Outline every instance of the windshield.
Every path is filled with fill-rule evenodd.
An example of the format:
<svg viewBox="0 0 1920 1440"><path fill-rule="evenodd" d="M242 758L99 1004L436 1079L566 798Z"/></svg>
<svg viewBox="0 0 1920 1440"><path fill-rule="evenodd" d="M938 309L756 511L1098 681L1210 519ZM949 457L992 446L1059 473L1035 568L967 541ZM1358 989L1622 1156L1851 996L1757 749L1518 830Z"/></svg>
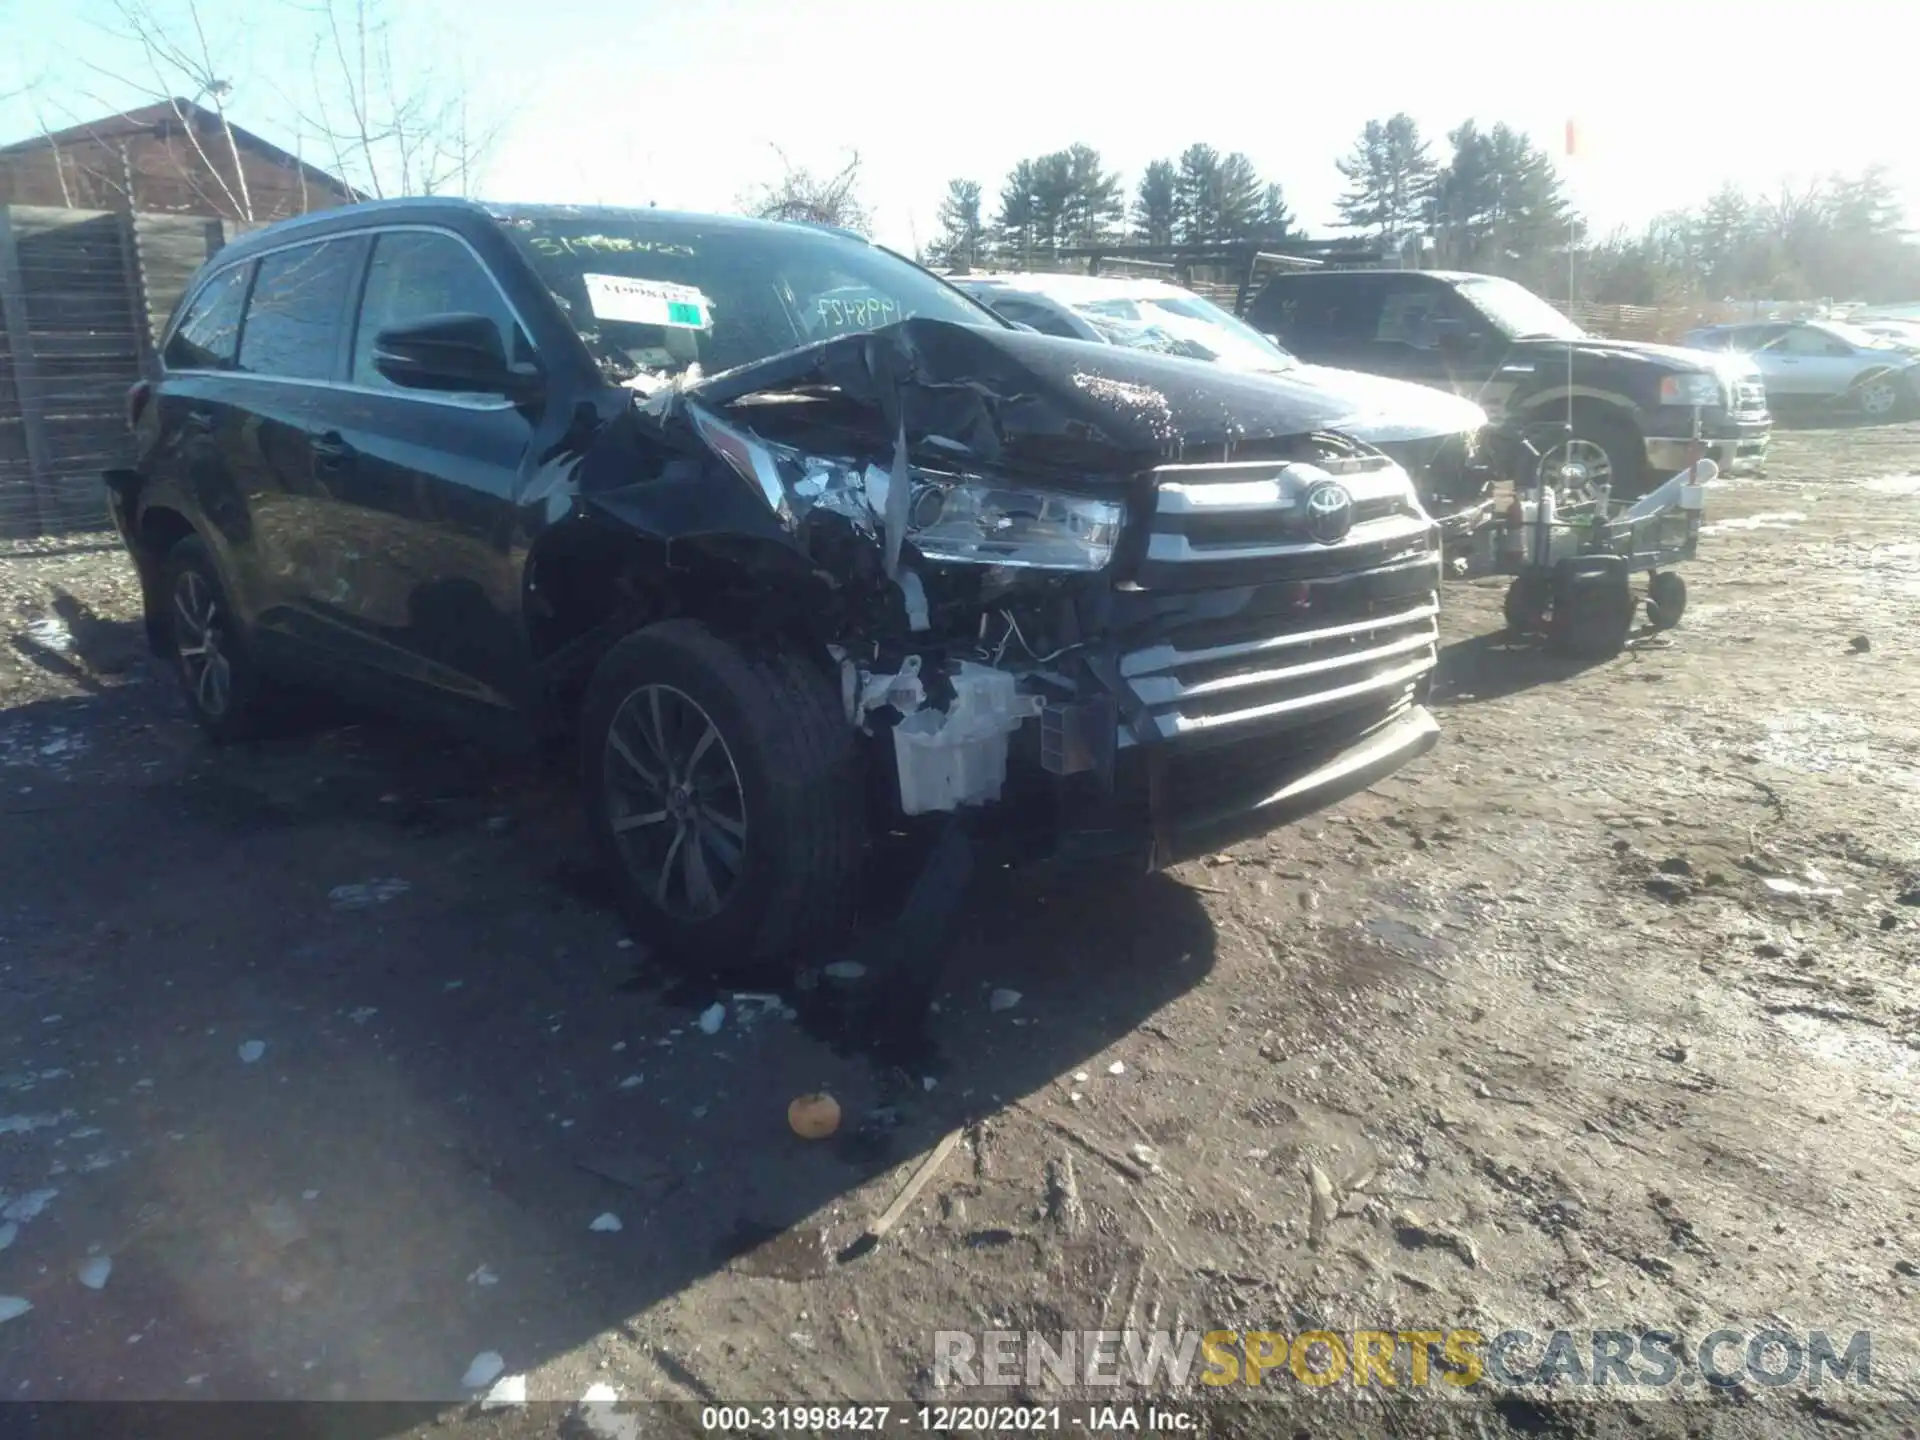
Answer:
<svg viewBox="0 0 1920 1440"><path fill-rule="evenodd" d="M1112 344L1212 362L1243 370L1282 371L1298 366L1298 360L1263 334L1197 295L1144 294L1069 303Z"/></svg>
<svg viewBox="0 0 1920 1440"><path fill-rule="evenodd" d="M1510 280L1489 276L1473 276L1458 281L1459 292L1485 315L1507 339L1538 338L1569 340L1585 338L1585 331L1534 293Z"/></svg>
<svg viewBox="0 0 1920 1440"><path fill-rule="evenodd" d="M1902 348L1884 335L1874 333L1853 324L1828 321L1816 327L1836 337L1857 348L1892 350Z"/></svg>
<svg viewBox="0 0 1920 1440"><path fill-rule="evenodd" d="M804 345L917 317L1000 328L1003 321L899 256L849 237L798 226L754 226L677 217L592 213L508 214L499 220L563 308L609 379L645 393L678 379L688 383Z"/></svg>

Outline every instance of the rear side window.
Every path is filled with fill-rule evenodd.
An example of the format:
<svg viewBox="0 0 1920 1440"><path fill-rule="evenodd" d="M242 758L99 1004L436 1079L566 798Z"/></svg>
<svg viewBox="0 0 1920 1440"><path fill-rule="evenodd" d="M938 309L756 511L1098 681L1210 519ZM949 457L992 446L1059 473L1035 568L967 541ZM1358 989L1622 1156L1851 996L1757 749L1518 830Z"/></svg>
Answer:
<svg viewBox="0 0 1920 1440"><path fill-rule="evenodd" d="M333 376L349 289L360 250L356 238L342 237L267 254L260 262L242 334L237 368L249 373L299 379L324 380Z"/></svg>
<svg viewBox="0 0 1920 1440"><path fill-rule="evenodd" d="M424 231L391 231L377 235L355 332L351 379L355 384L396 389L373 365L375 343L380 329L432 316L459 313L484 315L493 321L500 334L503 351L510 359L530 359L530 349L498 285L472 252L452 234Z"/></svg>
<svg viewBox="0 0 1920 1440"><path fill-rule="evenodd" d="M212 278L189 303L162 354L167 369L229 369L235 361L249 265L237 265Z"/></svg>

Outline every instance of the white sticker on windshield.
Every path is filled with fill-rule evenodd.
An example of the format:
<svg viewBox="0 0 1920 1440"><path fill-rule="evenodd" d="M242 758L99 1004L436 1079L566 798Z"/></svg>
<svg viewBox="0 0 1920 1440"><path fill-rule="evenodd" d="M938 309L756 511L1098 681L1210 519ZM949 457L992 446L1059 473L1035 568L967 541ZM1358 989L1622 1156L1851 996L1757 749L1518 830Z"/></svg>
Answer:
<svg viewBox="0 0 1920 1440"><path fill-rule="evenodd" d="M668 282L590 273L583 275L592 314L602 320L705 330L711 325L711 303L700 289Z"/></svg>

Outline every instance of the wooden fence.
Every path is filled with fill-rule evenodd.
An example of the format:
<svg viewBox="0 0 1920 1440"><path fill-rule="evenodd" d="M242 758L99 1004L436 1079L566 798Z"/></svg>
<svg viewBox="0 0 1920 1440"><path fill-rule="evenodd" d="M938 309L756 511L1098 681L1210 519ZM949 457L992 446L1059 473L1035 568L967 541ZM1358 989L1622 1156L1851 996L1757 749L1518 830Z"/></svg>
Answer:
<svg viewBox="0 0 1920 1440"><path fill-rule="evenodd" d="M192 274L228 238L222 220L186 216L17 206L0 210L0 538L41 535L97 528L106 522L100 472L131 458L125 393L148 369L158 334Z"/></svg>

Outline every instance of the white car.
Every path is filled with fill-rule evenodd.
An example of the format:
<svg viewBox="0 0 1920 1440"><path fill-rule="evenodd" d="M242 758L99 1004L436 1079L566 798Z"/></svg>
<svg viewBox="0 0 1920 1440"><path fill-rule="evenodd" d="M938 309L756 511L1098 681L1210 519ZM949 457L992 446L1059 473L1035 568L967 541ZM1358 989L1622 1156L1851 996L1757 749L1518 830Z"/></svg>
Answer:
<svg viewBox="0 0 1920 1440"><path fill-rule="evenodd" d="M1355 371L1306 364L1268 337L1192 291L1159 280L1058 274L996 273L949 276L948 281L1005 319L1048 334L1175 356L1308 385L1350 407L1352 417L1337 427L1390 455L1408 470L1431 514L1454 527L1471 524L1494 479L1482 435L1488 423L1485 411L1474 402L1421 385Z"/></svg>

